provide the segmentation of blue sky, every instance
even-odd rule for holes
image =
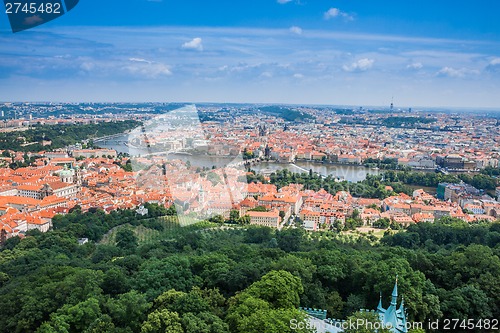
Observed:
[[[468,1],[286,0],[218,1],[172,0],[81,0],[77,7],[59,19],[28,31],[12,34],[5,14],[0,14],[0,101],[136,101],[247,102],[352,105],[388,105],[393,97],[397,106],[431,106],[500,107],[500,23],[496,16],[500,11],[500,1]]]

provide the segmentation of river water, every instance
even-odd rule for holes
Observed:
[[[358,182],[366,179],[366,175],[377,175],[381,171],[363,167],[365,166],[354,166],[340,165],[326,164],[304,161],[299,161],[293,164],[287,164],[263,162],[258,165],[251,167],[252,169],[262,173],[268,174],[272,171],[280,170],[285,168],[292,172],[298,173],[309,172],[309,170],[325,176],[331,175],[338,178],[352,182]]]
[[[311,169],[315,172],[324,176],[331,175],[338,178],[352,182],[357,182],[366,179],[366,175],[377,175],[381,171],[372,169],[361,166],[353,166],[326,164],[304,161],[299,161],[293,164],[266,162],[260,163],[251,167],[254,170],[265,174],[269,174],[274,171],[285,169],[285,168],[292,172],[299,173],[307,172]],[[235,159],[231,157],[200,155],[170,154],[166,158],[172,160],[177,159],[185,162],[189,161],[192,166],[212,168],[214,166],[218,168],[223,167]],[[127,153],[133,156],[147,154],[148,152],[143,149],[127,146],[128,138],[127,134],[104,142],[96,142],[97,145],[103,148],[113,149],[118,152]]]

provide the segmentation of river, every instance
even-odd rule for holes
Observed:
[[[311,169],[315,172],[324,176],[331,175],[338,178],[352,182],[357,182],[366,179],[366,175],[377,175],[381,171],[360,166],[353,166],[326,164],[304,161],[299,161],[293,164],[266,162],[260,163],[251,167],[255,171],[268,174],[274,171],[285,169],[285,168],[292,172],[298,173],[307,172]],[[169,154],[167,158],[171,160],[177,159],[185,162],[189,161],[192,166],[212,168],[214,166],[218,168],[223,167],[234,160],[232,157],[213,156],[203,155]],[[128,146],[124,143],[128,141],[128,135],[123,136],[111,139],[104,142],[96,142],[97,145],[103,148],[113,149],[118,152],[127,153],[133,156],[136,156],[149,153],[145,150]]]
[[[310,170],[324,176],[331,175],[338,178],[352,182],[358,182],[366,179],[366,175],[376,175],[381,172],[378,170],[367,168],[363,166],[354,166],[340,165],[326,164],[304,161],[299,161],[292,164],[287,164],[267,162],[263,162],[258,165],[251,167],[253,170],[267,174],[273,171],[280,170],[285,168],[292,172],[297,173],[309,172]]]

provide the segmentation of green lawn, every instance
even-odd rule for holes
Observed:
[[[175,216],[166,216],[164,217],[157,218],[163,226],[163,230],[157,230],[140,225],[136,226],[129,224],[119,226],[109,231],[100,242],[100,244],[114,244],[115,242],[116,233],[122,228],[129,228],[133,230],[137,237],[140,243],[145,243],[152,242],[163,239],[173,239],[177,237],[193,230],[200,229],[212,228],[214,225],[208,222],[198,220],[192,217],[186,216],[177,217]]]

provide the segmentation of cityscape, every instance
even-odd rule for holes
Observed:
[[[355,213],[358,219],[356,227],[372,228],[390,224],[398,228],[408,227],[411,223],[430,222],[443,217],[452,217],[471,223],[483,221],[494,222],[500,215],[498,172],[500,159],[500,118],[474,114],[395,109],[393,105],[380,110],[301,106],[217,105],[179,108],[195,119],[172,126],[174,118],[179,120],[184,113],[174,110],[166,111],[169,118],[157,113],[163,108],[168,110],[172,105],[139,104],[135,105],[33,105],[27,104],[4,104],[2,113],[16,116],[3,122],[2,136],[16,136],[20,150],[4,149],[1,188],[3,214],[0,218],[5,238],[21,235],[32,229],[49,231],[53,215],[67,212],[77,206],[84,212],[93,209],[112,210],[137,208],[147,203],[155,203],[168,208],[175,203],[180,213],[201,219],[219,216],[228,222],[232,211],[246,223],[281,229],[298,221],[300,226],[310,231],[353,229],[354,225],[346,223]],[[143,126],[99,138],[99,129],[79,142],[52,150],[52,139],[48,136],[41,142],[33,142],[22,134],[38,127],[53,126],[63,129],[70,124],[107,124],[126,121],[149,122],[150,129],[144,135]],[[388,177],[396,177],[403,172],[410,180],[403,180],[404,191],[393,188]],[[306,175],[317,182],[285,179],[287,172]],[[379,182],[375,189],[363,189],[372,177]],[[239,193],[231,199],[225,190],[226,186]],[[418,179],[418,171],[428,174],[432,179]],[[229,181],[223,172],[231,173]]]
[[[0,12],[0,333],[500,333],[500,39],[499,2],[485,0],[472,3],[451,1],[344,1],[340,0],[168,1],[4,0],[5,12]]]

